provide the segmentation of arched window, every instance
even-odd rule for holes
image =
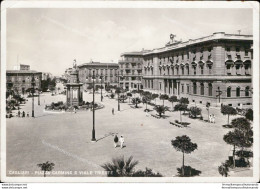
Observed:
[[[195,81],[193,84],[193,94],[197,94],[197,86]]]
[[[186,66],[187,74],[188,76],[189,74],[189,66]]]
[[[231,87],[228,87],[227,90],[227,97],[231,97]]]
[[[245,89],[245,96],[249,96],[249,87],[248,85]]]
[[[212,96],[212,84],[210,82],[208,85],[208,96]]]
[[[184,75],[184,66],[182,66],[181,69],[182,71],[182,75]]]
[[[204,95],[204,84],[202,82],[200,85],[200,95]]]
[[[174,75],[174,67],[170,68],[172,69],[172,75]]]
[[[240,87],[237,87],[236,90],[236,96],[239,97],[240,97]]]

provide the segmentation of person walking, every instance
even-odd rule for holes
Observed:
[[[29,112],[27,112],[27,117],[29,117]]]
[[[18,116],[19,118],[21,113],[19,109],[18,114]]]
[[[25,112],[23,110],[22,115],[22,117],[25,117]]]
[[[114,147],[116,148],[118,144],[118,139],[117,135],[115,135],[114,140]]]
[[[114,108],[112,108],[112,115],[114,115]]]
[[[121,149],[123,148],[124,140],[123,136],[121,136],[119,140]]]

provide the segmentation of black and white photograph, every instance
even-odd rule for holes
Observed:
[[[67,4],[38,2],[34,3],[9,1],[1,5],[1,155],[1,181],[8,182],[189,182],[259,182],[259,4],[255,2],[215,2],[206,4],[201,2],[121,2],[67,2]]]

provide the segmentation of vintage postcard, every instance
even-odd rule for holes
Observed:
[[[255,2],[204,2],[134,1],[73,1],[57,2],[6,1],[1,4],[1,182],[255,182],[259,181],[259,4]]]

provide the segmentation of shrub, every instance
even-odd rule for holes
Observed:
[[[195,107],[190,107],[190,112],[191,116],[194,116],[195,118],[199,115],[201,115],[201,108]]]

